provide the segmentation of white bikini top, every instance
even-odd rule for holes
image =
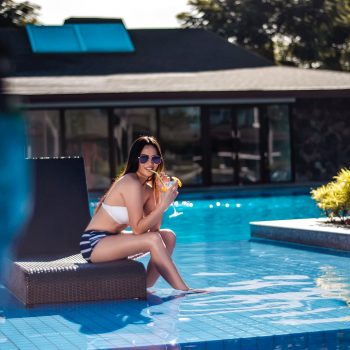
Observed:
[[[113,206],[103,203],[102,202],[102,206],[107,213],[119,224],[129,224],[129,219],[128,214],[127,207],[121,206]]]

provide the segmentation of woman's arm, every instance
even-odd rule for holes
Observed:
[[[123,185],[121,191],[128,211],[129,219],[129,223],[133,232],[136,234],[141,234],[161,225],[162,217],[164,212],[175,199],[178,193],[177,190],[177,182],[166,192],[160,194],[159,202],[144,216],[144,206],[145,200],[144,195],[144,189],[138,180],[130,177]]]
[[[147,191],[147,199],[144,208],[144,213],[146,216],[150,214],[156,207],[156,201],[155,194],[152,188],[150,186]],[[150,231],[154,232],[155,231],[159,231],[162,223],[164,211],[161,217],[161,218],[158,223],[156,223],[152,228],[151,226]]]

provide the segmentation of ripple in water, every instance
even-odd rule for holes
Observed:
[[[336,317],[335,313],[331,316],[328,312],[348,307],[350,286],[348,279],[335,273],[334,268],[321,267],[323,274],[315,280],[306,275],[272,275],[257,279],[229,283],[224,287],[209,287],[210,294],[188,296],[181,304],[179,317],[186,318],[237,313],[241,315],[254,311],[254,315],[246,315],[258,319],[265,319],[272,323],[283,325],[314,324],[341,322],[349,323],[350,319],[350,308],[347,316]],[[319,303],[325,300],[331,301],[325,306]]]

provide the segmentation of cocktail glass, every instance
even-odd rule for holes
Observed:
[[[155,174],[157,174],[156,175],[162,184],[163,186],[161,190],[164,192],[166,192],[176,181],[178,184],[180,188],[182,185],[181,181],[176,177],[171,177],[171,181],[170,178],[170,177],[166,175],[161,175],[155,171],[151,170],[149,170]],[[171,204],[171,205],[173,209],[173,213],[169,215],[169,218],[173,218],[179,216],[183,214],[183,212],[178,212],[175,206],[173,201]],[[168,180],[165,180],[161,177],[163,176]]]
[[[169,215],[169,218],[171,218],[179,216],[183,214],[183,212],[181,212],[177,211],[176,207],[173,201],[171,204],[171,205],[173,209],[173,213]],[[176,180],[172,180],[170,181],[166,184],[167,188],[169,188],[174,184]]]

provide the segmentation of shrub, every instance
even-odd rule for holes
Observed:
[[[319,208],[324,211],[326,215],[331,221],[335,221],[336,218],[339,218],[341,223],[350,225],[350,220],[348,217],[350,210],[350,169],[343,168],[339,171],[337,175],[333,177],[333,181],[332,181],[327,184],[315,189],[311,190],[311,197],[316,201]]]

